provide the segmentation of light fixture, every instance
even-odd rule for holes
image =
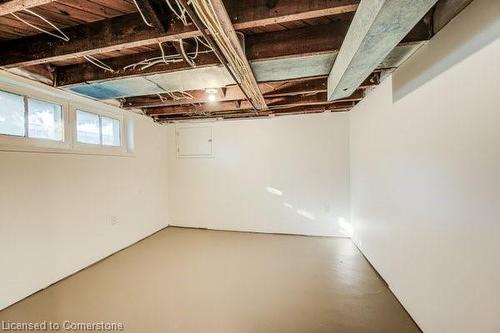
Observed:
[[[217,89],[213,88],[207,88],[205,91],[207,95],[208,102],[215,102],[217,98]]]

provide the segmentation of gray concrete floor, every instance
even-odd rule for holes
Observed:
[[[276,235],[185,229],[169,227],[139,243],[32,296],[0,312],[0,321],[15,321],[90,322],[95,321],[124,322],[125,332],[234,333],[314,333],[318,332],[361,333],[381,332],[390,333],[420,332],[407,314],[351,241],[347,239]]]

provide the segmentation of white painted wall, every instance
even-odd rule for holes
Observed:
[[[166,226],[168,221],[167,198],[167,129],[154,124],[150,119],[132,114],[135,130],[135,155],[128,157],[48,153],[8,152],[0,151],[0,310],[5,307],[60,279],[65,277],[141,239]],[[112,216],[118,217],[118,224],[111,225]]]
[[[346,113],[333,113],[307,116],[277,117],[272,119],[217,122],[207,123],[213,127],[215,154],[213,158],[200,158],[180,159],[175,156],[175,126],[171,126],[169,134],[170,147],[169,178],[170,225],[200,227],[214,229],[316,235],[346,235],[346,231],[339,223],[339,218],[349,218],[348,149],[348,118]]]
[[[500,331],[500,68],[500,1],[476,0],[429,43],[399,69],[351,112],[351,191],[352,219],[355,229],[354,240],[385,279],[399,299],[426,333],[495,333]]]

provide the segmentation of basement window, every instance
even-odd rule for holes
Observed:
[[[33,138],[44,139],[58,141],[63,141],[63,131],[64,127],[63,123],[62,106],[48,102],[27,98],[28,107],[27,118],[28,137]]]
[[[121,127],[120,120],[97,114],[79,110],[77,110],[76,120],[77,136],[77,142],[85,144],[96,145],[113,146],[117,147],[121,146]]]
[[[0,91],[0,134],[18,137],[49,140],[54,141],[63,141],[64,137],[64,127],[62,106],[57,104],[29,98],[21,95]]]
[[[5,92],[0,90],[0,134],[7,135],[25,137],[25,111],[24,98],[23,96]]]

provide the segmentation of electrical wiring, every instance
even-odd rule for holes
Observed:
[[[168,98],[165,97],[160,94],[157,94],[157,95],[160,99],[162,103],[167,103],[169,101]]]
[[[167,65],[174,63],[182,62],[183,60],[181,55],[177,54],[170,55],[166,55],[161,43],[159,43],[160,50],[162,56],[145,59],[133,64],[128,65],[123,68],[125,70],[144,70],[153,66],[163,63]],[[205,53],[209,53],[212,51],[210,50],[199,51],[198,46],[195,51],[186,53],[191,59],[195,59],[199,54]]]
[[[235,48],[225,31],[210,0],[191,0],[190,2],[196,14],[206,27],[224,55],[233,74],[247,94],[252,103],[256,107],[259,109],[265,107],[265,104],[259,91],[257,91],[251,79],[254,75],[248,71],[248,67],[243,58],[235,50]]]
[[[48,24],[55,29],[58,33],[58,34],[52,32],[44,29],[33,24],[25,20],[19,16],[15,13],[10,14],[23,23],[39,31],[60,39],[67,42],[71,39],[59,28],[54,24],[39,14],[29,9],[23,9],[23,11],[28,13],[37,17]]]
[[[162,63],[168,64],[183,61],[176,55],[174,56],[170,55],[166,55],[162,45],[161,43],[158,43],[161,52],[161,56],[160,57],[156,57],[145,59],[139,62],[125,66],[123,69],[126,70],[135,70],[139,67],[139,70],[144,70],[155,65]]]
[[[145,16],[138,4],[136,0],[133,0],[134,3],[139,12],[141,17],[146,25],[150,27],[153,27],[153,24],[149,22],[148,21]]]
[[[178,13],[176,9],[174,9],[170,2],[170,0],[165,0],[169,8],[174,14],[184,25],[188,25],[187,17],[186,16],[186,12],[182,5],[176,0],[174,0],[178,8],[179,12]]]
[[[94,65],[106,71],[113,73],[115,72],[112,68],[100,60],[90,55],[84,55],[83,57],[89,62]]]
[[[191,58],[186,52],[184,47],[184,43],[183,39],[180,39],[179,42],[179,48],[181,55],[186,62],[192,67],[196,67],[196,62],[195,64],[194,60],[198,55],[199,48],[199,44],[197,39],[195,39],[195,45],[196,43],[195,49],[195,53],[194,57]]]
[[[191,100],[195,98],[191,94],[184,91],[173,91],[171,92],[167,92],[163,93],[166,94],[170,99],[174,101],[183,100]],[[161,94],[157,94],[157,95],[160,99],[162,103],[168,103],[170,100]]]
[[[179,39],[180,46],[180,50],[181,54],[187,63],[192,67],[196,67],[194,60],[197,57],[200,43],[209,49],[211,49],[210,45],[205,41],[198,36],[194,38],[196,44],[195,48],[196,48],[195,54],[193,57],[189,57],[184,48],[183,41]],[[174,14],[185,26],[188,25],[188,21],[185,8],[176,0],[174,0],[175,4],[178,9],[175,9],[173,5],[171,4],[170,0],[165,0],[167,4],[170,9]]]

